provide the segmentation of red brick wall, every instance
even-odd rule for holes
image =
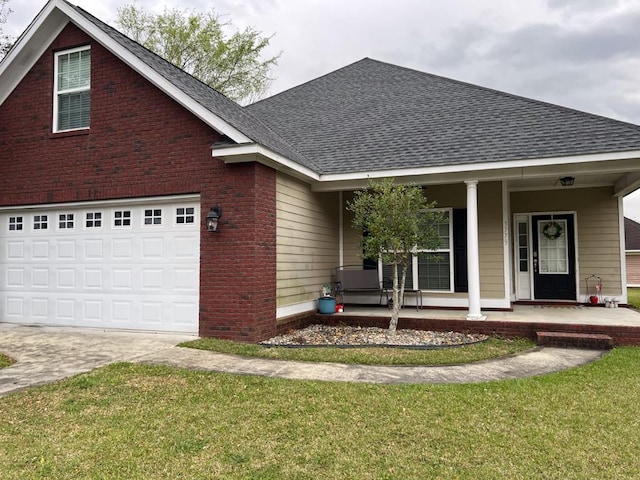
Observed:
[[[275,327],[275,172],[256,163],[227,166],[221,161],[212,158],[210,147],[220,135],[171,99],[74,26],[68,25],[0,108],[0,206],[126,198],[192,193],[201,193],[203,219],[213,204],[224,208],[220,232],[215,234],[204,231],[201,236],[201,334],[253,341],[269,336]],[[79,132],[52,134],[53,60],[55,50],[91,44],[91,129]]]

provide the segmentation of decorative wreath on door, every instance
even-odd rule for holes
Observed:
[[[544,226],[543,230],[543,234],[547,239],[554,240],[561,236],[563,230],[561,225],[554,221],[550,221]]]

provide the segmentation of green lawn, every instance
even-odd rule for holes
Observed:
[[[640,310],[640,288],[628,288],[628,304],[629,304],[635,308]]]
[[[7,356],[1,353],[0,354],[0,368],[3,368],[8,366],[14,363],[14,360]]]
[[[410,479],[441,478],[474,479],[636,479],[640,470],[640,347],[617,348],[597,363],[544,377],[469,385],[431,385],[397,386],[301,381],[189,371],[163,367],[117,364],[56,384],[29,389],[0,399],[0,470],[3,480],[28,478],[119,479]]]
[[[182,343],[180,346],[218,352],[272,359],[374,365],[442,365],[474,362],[521,352],[533,348],[535,343],[526,339],[509,339],[490,338],[484,342],[460,347],[425,350],[390,348],[338,348],[328,347],[316,348],[312,347],[296,348],[275,347],[269,348],[258,345],[208,338],[203,338],[196,340]]]

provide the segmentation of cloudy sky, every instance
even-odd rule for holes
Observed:
[[[205,11],[212,6],[238,29],[252,26],[266,35],[273,35],[270,53],[282,52],[278,66],[272,72],[275,78],[270,93],[276,93],[363,58],[368,57],[622,120],[640,124],[640,0],[277,0],[136,0],[136,6],[160,13],[166,6]],[[9,0],[10,13],[5,31],[15,36],[22,32],[45,4],[46,0]],[[118,8],[133,0],[70,0],[101,19],[112,24]],[[640,190],[625,198],[625,214],[640,221]]]

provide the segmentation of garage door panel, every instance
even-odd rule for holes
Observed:
[[[21,212],[0,214],[0,258],[6,273],[0,276],[0,321],[68,325],[197,333],[199,305],[199,201],[173,201],[159,198],[156,203],[116,206],[93,205],[53,209],[28,208]],[[9,231],[9,216],[23,218],[22,231]],[[149,212],[151,221],[160,223],[145,224]]]

